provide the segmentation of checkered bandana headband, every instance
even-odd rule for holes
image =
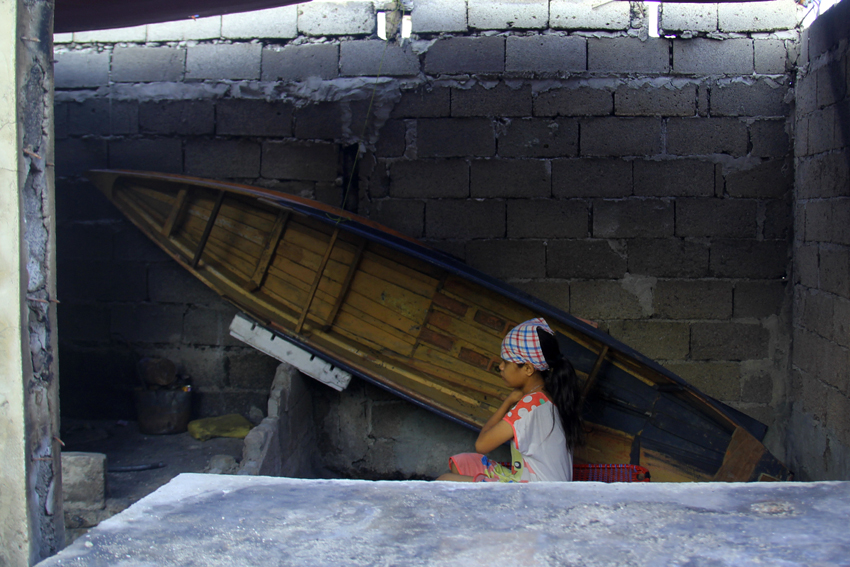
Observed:
[[[520,365],[527,362],[540,371],[547,370],[549,367],[545,360],[537,332],[537,328],[541,328],[546,332],[553,335],[555,334],[543,318],[537,318],[522,323],[515,327],[505,336],[501,348],[501,358]]]

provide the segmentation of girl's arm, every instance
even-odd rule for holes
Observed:
[[[475,448],[478,453],[486,454],[495,449],[513,437],[513,429],[507,422],[503,421],[505,414],[523,397],[523,393],[521,389],[517,389],[512,391],[508,397],[484,425],[476,441]]]

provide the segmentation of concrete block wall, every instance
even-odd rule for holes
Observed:
[[[782,454],[781,420],[790,348],[790,247],[793,173],[791,72],[797,58],[797,9],[790,0],[776,0],[777,15],[757,2],[749,13],[725,13],[714,4],[697,13],[678,4],[662,4],[663,38],[647,38],[648,21],[639,3],[614,2],[596,9],[588,2],[554,0],[498,4],[473,1],[417,0],[411,4],[413,38],[386,44],[375,37],[374,4],[369,1],[306,4],[265,13],[253,36],[244,29],[259,17],[248,14],[147,26],[140,30],[66,35],[56,47],[59,201],[67,206],[59,231],[92,246],[69,243],[59,258],[99,268],[122,266],[109,276],[69,275],[59,283],[77,298],[62,301],[72,330],[61,340],[80,359],[114,349],[125,333],[132,348],[173,352],[192,375],[211,367],[219,376],[200,389],[221,400],[249,388],[224,362],[237,346],[216,344],[215,333],[192,339],[193,318],[229,312],[174,270],[175,290],[156,281],[169,263],[100,200],[79,176],[86,168],[107,166],[173,171],[273,187],[339,205],[348,186],[352,147],[362,147],[346,204],[367,216],[439,247],[576,315],[597,321],[600,327],[660,361],[703,390],[771,425],[770,449]],[[329,456],[339,471],[365,460],[345,442],[329,441]],[[351,412],[362,406],[384,403],[367,388],[340,396],[339,407]],[[380,426],[373,413],[358,431]],[[99,323],[82,321],[94,312]]]
[[[787,451],[791,465],[806,479],[850,479],[850,333],[850,95],[850,51],[850,2],[844,0],[821,16],[803,35],[801,48],[804,55],[797,76],[795,156],[796,169],[794,223],[794,293],[793,348]]]

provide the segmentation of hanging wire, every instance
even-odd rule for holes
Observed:
[[[356,174],[357,166],[361,153],[361,147],[364,142],[372,111],[377,90],[378,84],[381,78],[382,69],[385,57],[390,41],[389,35],[386,40],[379,64],[378,71],[363,126],[357,146],[357,150],[355,156],[340,208],[344,209],[351,189],[354,175]],[[400,5],[402,18],[398,21],[403,21],[404,11],[404,5],[398,0],[395,3],[396,10],[392,10],[397,12]],[[336,217],[334,221],[338,224],[346,219]],[[326,216],[333,218],[330,214]],[[397,32],[400,33],[400,26]]]

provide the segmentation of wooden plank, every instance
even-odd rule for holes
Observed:
[[[433,308],[425,322],[428,326],[454,337],[462,338],[468,343],[474,345],[481,351],[485,353],[499,353],[502,337],[492,334],[490,330],[475,324],[468,324],[473,321],[465,321],[454,317],[451,313],[444,311],[440,308]]]
[[[189,193],[188,188],[184,186],[179,189],[177,196],[173,205],[171,211],[162,228],[162,235],[166,237],[172,236],[176,223],[182,215],[187,201],[187,197]]]
[[[741,427],[738,427],[733,434],[722,464],[714,476],[714,481],[728,482],[752,480],[756,466],[766,451],[765,447],[754,437]]]
[[[389,282],[377,278],[361,271],[357,271],[351,283],[351,289],[379,304],[396,312],[413,321],[424,322],[430,306],[430,300]]]
[[[322,273],[330,257],[339,233],[339,228],[336,228],[332,235],[321,264],[316,273],[316,276],[310,291],[302,314],[295,328],[295,333],[300,333],[302,329],[305,320],[310,309],[311,304],[322,278]]]
[[[582,398],[586,398],[591,389],[594,385],[601,367],[609,350],[609,346],[605,345],[600,352],[598,357],[587,379],[584,384],[582,391]]]
[[[218,213],[225,196],[225,191],[220,191],[214,207],[207,221],[206,226],[191,263],[191,268],[196,268],[203,252],[205,246],[216,220],[216,217]]]
[[[514,325],[537,316],[534,312],[514,301],[474,283],[467,282],[454,275],[449,275],[444,283],[443,292],[452,297],[474,306],[483,308],[506,319],[508,323],[506,327],[506,331]]]
[[[260,287],[265,277],[273,256],[286,225],[290,212],[282,210],[276,219],[275,224],[264,245],[263,251],[252,276],[245,286],[247,291],[252,291]]]
[[[388,281],[424,297],[432,297],[439,283],[438,279],[429,277],[403,265],[383,257],[370,251],[365,254],[361,263],[363,271],[377,277]]]
[[[349,290],[351,282],[358,267],[364,250],[366,245],[366,241],[364,238],[358,248],[345,279],[338,294],[337,299],[325,323],[325,330],[330,329],[339,310]]]

